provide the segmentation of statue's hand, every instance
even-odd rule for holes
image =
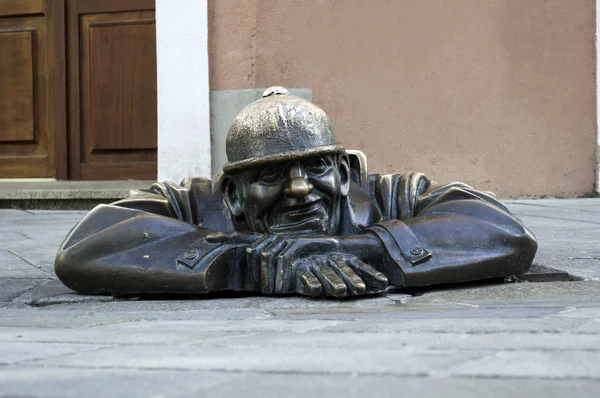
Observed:
[[[295,276],[292,265],[299,259],[306,257],[311,254],[329,252],[338,247],[338,242],[334,237],[305,238],[265,234],[258,240],[246,248],[246,261],[251,273],[252,280],[247,282],[249,286],[259,286],[260,291],[264,294],[286,294],[295,292]]]
[[[343,248],[338,237],[329,236],[309,237],[292,237],[272,235],[266,235],[246,248],[247,265],[254,270],[254,280],[259,281],[260,291],[264,294],[283,294],[296,293],[313,297],[324,296],[341,297],[354,296],[383,291],[388,285],[388,281],[386,276],[369,265],[361,261],[357,256],[342,252]]]
[[[338,298],[352,296],[358,296],[367,293],[375,293],[385,290],[389,284],[386,276],[369,265],[359,260],[356,256],[336,253],[313,255],[297,261],[293,266],[295,275],[294,288],[296,293],[316,297],[325,295]]]

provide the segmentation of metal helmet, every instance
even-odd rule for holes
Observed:
[[[265,91],[262,98],[246,106],[234,119],[228,133],[226,140],[226,151],[229,162],[223,166],[223,171],[229,173],[266,163],[283,161],[321,154],[336,153],[344,153],[344,147],[336,141],[331,129],[329,120],[324,111],[310,102],[298,97],[289,94],[285,88],[276,86],[270,88]]]

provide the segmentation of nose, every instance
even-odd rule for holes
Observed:
[[[289,175],[289,181],[288,186],[285,190],[285,194],[299,199],[303,198],[307,196],[312,192],[313,188],[312,184],[306,180],[306,175],[299,166],[294,166],[290,168]]]
[[[307,196],[313,189],[313,185],[307,181],[302,177],[295,177],[290,180],[288,187],[285,190],[285,194],[294,197],[299,198],[303,198]]]

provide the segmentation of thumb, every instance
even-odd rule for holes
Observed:
[[[235,232],[217,232],[209,234],[205,236],[205,240],[210,243],[219,243],[242,244],[248,244],[253,242],[257,238],[253,235],[249,234],[242,234]]]

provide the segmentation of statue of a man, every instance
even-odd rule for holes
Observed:
[[[268,294],[295,294],[337,297],[356,296],[385,290],[388,286],[420,286],[501,277],[524,273],[530,267],[537,248],[535,237],[515,216],[490,193],[478,191],[462,183],[439,185],[420,174],[367,175],[364,155],[357,151],[348,151],[335,140],[326,114],[312,103],[288,94],[286,89],[276,87],[266,91],[264,97],[247,106],[235,117],[227,137],[226,148],[229,161],[214,182],[204,178],[187,178],[179,185],[172,183],[156,183],[148,191],[136,191],[129,198],[95,208],[69,233],[58,252],[55,265],[56,275],[66,286],[83,293],[137,294],[142,293],[204,293],[216,291],[244,291]]]

